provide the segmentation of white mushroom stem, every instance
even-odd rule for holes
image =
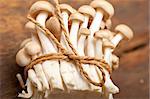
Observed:
[[[109,65],[111,69],[112,67],[112,49],[108,47],[109,48],[105,48],[104,53],[104,59]]]
[[[73,20],[71,27],[70,34],[70,40],[73,45],[76,50],[77,48],[77,39],[79,27],[80,22],[77,20]]]
[[[38,91],[42,91],[42,85],[37,76],[36,75],[35,71],[33,69],[29,69],[28,72],[28,77],[32,84],[36,87],[37,87]]]
[[[121,34],[119,32],[116,36],[115,35],[111,41],[114,45],[115,46],[119,45],[117,44],[125,37]]]
[[[102,46],[102,39],[97,39],[95,46],[96,46],[95,49],[95,56],[100,59],[102,59],[103,55]]]
[[[84,20],[80,28],[87,28],[88,27],[89,17],[91,16],[84,14]]]
[[[58,61],[54,60],[49,60],[51,61],[46,61],[42,63],[43,69],[49,83],[53,90],[53,88],[55,88],[62,89],[63,91],[63,87],[61,78],[59,70],[59,65]],[[41,43],[42,45],[44,55],[45,54],[53,53],[57,53],[57,51],[56,47],[53,46],[55,46],[51,39],[46,36],[41,29],[37,28],[38,35]],[[37,17],[36,19],[38,23],[39,23],[43,26],[45,27],[45,22],[48,16],[48,13],[44,12],[41,12]]]
[[[101,11],[102,10],[97,9],[96,15],[95,16],[93,20],[89,29],[90,29],[91,33],[90,35],[93,36],[94,33],[99,30],[100,26],[101,26],[101,22],[103,17],[103,15]]]
[[[62,16],[65,29],[66,29],[67,33],[69,33],[68,25],[68,21],[69,17],[68,12],[65,10],[62,11]]]

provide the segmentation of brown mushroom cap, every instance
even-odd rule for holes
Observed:
[[[46,22],[46,26],[49,30],[51,32],[56,36],[56,35],[60,34],[61,30],[61,26],[59,21],[57,17],[53,16],[54,17],[50,17]]]
[[[25,45],[25,49],[26,53],[32,56],[36,55],[37,54],[41,51],[41,48],[39,44],[35,42],[31,41],[33,42],[30,42]]]
[[[31,57],[28,55],[26,53],[24,49],[25,48],[22,49],[17,53],[16,58],[16,62],[18,65],[23,67],[24,66],[28,65],[31,61]]]
[[[80,13],[89,15],[90,16],[95,17],[95,12],[96,14],[95,9],[88,5],[84,5],[82,6],[77,10],[80,12]]]
[[[67,4],[60,4],[60,9],[63,10],[67,11],[69,14],[77,12],[76,10],[69,5]]]
[[[33,30],[35,29],[35,24],[30,21],[25,24],[25,28]]]
[[[102,0],[95,0],[91,2],[90,5],[91,6],[96,9],[99,9],[103,11],[104,16],[104,20],[106,20],[110,18],[114,15],[114,9],[112,5],[112,3],[111,5],[108,1]]]
[[[25,39],[20,45],[20,48],[23,48],[27,43],[31,42],[31,38],[29,38]]]
[[[90,34],[90,30],[87,28],[82,28],[79,30],[79,34],[82,35],[88,36]]]
[[[98,39],[104,39],[102,38],[109,39],[112,34],[111,35],[111,31],[104,29],[106,30],[100,30],[94,33],[94,37]]]
[[[84,20],[84,16],[81,14],[77,12],[72,14],[71,14],[69,18],[69,20],[77,20],[81,22],[85,21]]]
[[[120,33],[125,36],[125,38],[129,40],[133,38],[133,30],[132,32],[131,28],[124,24],[119,24],[121,25],[117,25],[115,29],[116,32],[119,33]]]
[[[104,47],[108,47],[112,49],[116,48],[115,47],[113,43],[110,42],[112,41],[106,40],[105,40],[103,44]]]
[[[29,11],[30,15],[34,18],[42,11],[44,11],[48,12],[49,16],[53,15],[55,10],[54,9],[53,5],[51,4],[47,1],[38,1],[34,3],[31,7]]]

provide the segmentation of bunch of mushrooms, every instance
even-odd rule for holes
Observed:
[[[108,1],[104,0],[94,0],[88,5],[83,5],[77,10],[73,8],[67,4],[60,4],[61,14],[65,29],[73,46],[77,51],[80,56],[86,56],[95,57],[99,59],[104,59],[109,65],[112,70],[118,69],[119,63],[119,57],[113,54],[116,47],[122,39],[126,39],[130,40],[133,36],[132,30],[126,25],[120,24],[115,27],[114,31],[110,31],[112,24],[111,19],[114,14],[114,9],[112,5]],[[95,86],[87,81],[83,76],[81,76],[80,72],[74,62],[64,60],[60,60],[56,59],[57,60],[47,60],[41,63],[34,65],[33,68],[28,70],[28,75],[25,86],[20,74],[17,74],[16,78],[17,77],[20,83],[23,88],[27,87],[27,91],[23,90],[22,93],[19,93],[18,97],[36,99],[40,99],[47,98],[52,92],[57,90],[70,92],[71,90],[86,91],[95,91],[101,93],[103,97],[102,99],[113,99],[113,94],[119,93],[119,89],[113,82],[108,71],[104,67],[103,69],[105,74],[106,80],[103,87]],[[20,48],[16,56],[16,61],[18,65],[24,67],[31,63],[32,61],[40,56],[47,54],[60,52],[53,40],[48,36],[37,26],[30,21],[26,23],[25,27],[32,30],[31,37],[25,40],[21,43]],[[64,32],[61,27],[61,24],[56,14],[56,8],[50,2],[46,1],[37,1],[30,7],[29,13],[39,24],[46,28],[55,35],[63,47],[70,52],[72,52],[67,42],[65,37]],[[102,78],[102,74],[100,70],[95,66],[88,64],[82,64],[83,68],[87,73],[92,80],[96,82],[100,82]]]

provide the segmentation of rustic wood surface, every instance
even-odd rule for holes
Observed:
[[[115,15],[113,18],[113,27],[120,23],[125,23],[132,27],[134,31],[134,39],[128,42],[126,41],[122,41],[115,53],[120,57],[120,68],[112,74],[113,81],[119,86],[120,90],[119,94],[115,95],[115,99],[148,99],[148,88],[149,90],[148,81],[148,69],[149,71],[148,64],[148,57],[149,51],[148,42],[149,38],[148,31],[148,0],[108,0],[114,5],[115,9]],[[30,34],[28,30],[24,28],[24,24],[28,21],[26,17],[29,8],[33,2],[38,0],[0,0],[0,69],[0,99],[17,99],[17,93],[20,92],[20,87],[18,86],[18,82],[15,76],[17,72],[22,73],[23,69],[17,66],[15,60],[15,56],[18,49],[20,43],[26,38],[30,37]],[[84,93],[79,95],[72,93],[71,95],[59,94],[53,95],[55,99],[57,95],[63,99],[99,99],[97,93],[88,94]],[[76,8],[83,4],[87,4],[92,0],[61,0],[61,2],[67,2]]]

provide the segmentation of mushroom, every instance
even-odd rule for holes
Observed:
[[[28,52],[28,55],[32,56],[32,59],[35,59],[37,58],[37,54],[41,52],[41,47],[38,43],[37,45],[37,42],[33,41],[28,42],[25,46],[25,50],[27,54]],[[35,57],[36,58],[34,58],[34,57]]]
[[[96,42],[95,47],[96,45],[95,50],[95,57],[97,57],[101,59],[103,58],[103,40],[109,38],[109,36],[110,36],[108,32],[110,30],[100,30],[94,33],[94,37],[96,40]]]
[[[28,78],[26,82],[27,90],[27,94],[23,89],[22,93],[19,93],[18,97],[25,98],[31,98],[33,94],[33,87],[29,79]]]
[[[22,78],[21,74],[18,73],[16,76],[19,82],[20,86],[24,89],[25,87],[24,82]]]
[[[116,47],[120,41],[124,38],[128,39],[129,40],[133,38],[133,32],[128,26],[124,24],[119,24],[121,25],[117,25],[115,29],[116,33],[117,33],[111,41],[114,45]]]
[[[91,24],[90,28],[91,32],[91,37],[94,33],[94,32],[98,31],[100,27],[102,19],[106,20],[111,18],[114,14],[114,9],[112,5],[108,2],[104,0],[98,1],[100,0],[95,0],[91,2],[90,6],[91,6],[96,9],[96,14]]]
[[[78,34],[78,33],[80,22],[81,24],[84,20],[84,16],[81,14],[77,12],[72,14],[71,13],[69,20],[72,21],[70,32],[70,37],[69,35],[70,39],[70,40],[73,45],[76,50],[77,48],[77,42],[78,38],[77,40]]]
[[[61,26],[59,21],[57,17],[55,16],[51,17],[46,21],[46,26],[49,30],[50,32],[51,30],[51,34],[52,33],[58,38],[59,38],[61,31]]]
[[[100,30],[106,29],[105,28],[105,22],[103,20],[101,21]]]
[[[22,50],[19,50],[16,56],[16,61],[19,66],[23,67],[27,65],[31,62],[31,57],[26,53],[24,48],[20,49]]]
[[[44,62],[43,61],[42,65],[44,72],[49,83],[52,89],[56,88],[64,90],[63,89],[63,87],[61,78],[59,70],[59,65],[58,61],[54,60],[49,60]],[[30,15],[34,18],[36,18],[36,21],[44,27],[45,27],[45,23],[47,18],[52,15],[54,14],[54,8],[49,2],[45,1],[36,1],[38,2],[34,3],[30,9]],[[56,53],[57,53],[57,49],[54,43],[51,39],[52,38],[48,38],[45,34],[40,28],[36,27],[37,28],[37,32],[42,46],[43,54]]]
[[[102,20],[100,28],[103,29],[111,29],[112,25],[112,23],[111,19],[107,19],[106,21]]]
[[[69,34],[68,23],[69,15],[76,12],[76,10],[69,5],[67,4],[60,4],[61,13],[64,25],[65,28],[67,33]]]
[[[115,71],[119,66],[119,57],[117,57],[117,56],[113,54],[112,57],[112,67]]]
[[[38,91],[42,91],[42,85],[37,76],[36,75],[35,71],[33,69],[29,69],[28,72],[28,77],[32,84],[36,87],[37,87]]]
[[[28,54],[31,55],[33,60],[37,58],[38,57],[38,53],[42,52],[41,51],[41,46],[35,41],[31,41],[33,42],[28,42],[30,43],[26,44],[25,49]],[[43,86],[43,90],[48,89],[49,89],[49,85],[45,75],[41,64],[37,64],[33,66],[35,71],[38,78],[42,84]],[[34,38],[36,39],[36,37],[31,37]]]
[[[112,67],[112,54],[111,50],[115,48],[113,44],[108,40],[105,40],[103,45],[104,49],[104,59],[110,66],[111,69]]]
[[[87,28],[88,27],[88,23],[91,16],[92,18],[95,17],[95,12],[96,14],[95,9],[88,5],[84,5],[82,6],[77,10],[84,15],[84,21],[81,26],[80,28]]]
[[[27,43],[31,41],[31,38],[28,38],[24,40],[23,41],[20,45],[20,49],[22,49]]]
[[[95,50],[96,48],[95,53],[96,51],[95,55],[97,58],[102,59],[103,55],[102,48],[103,43],[102,40],[108,38],[109,36],[109,32],[108,34],[107,30],[100,30],[94,34],[94,36],[96,40],[96,46]],[[110,78],[108,71],[104,68],[103,69],[106,76],[106,80],[104,84],[104,85],[109,93],[113,93],[118,92],[118,88],[114,85]],[[101,78],[101,74],[100,71],[97,70],[97,71]]]
[[[114,85],[110,78],[110,76],[107,70],[104,69],[105,74],[106,78],[105,84],[104,84],[108,92],[109,93],[110,93],[114,94],[119,92],[119,88],[118,87]],[[112,56],[110,55],[112,55],[110,50],[113,48],[114,48],[114,46],[110,41],[106,40],[107,41],[104,41],[103,45],[105,50],[104,51],[104,59],[111,67],[112,65],[111,61],[112,62],[111,60],[110,60]]]
[[[112,23],[111,19],[107,19],[105,24],[107,29],[111,29],[112,25]]]
[[[30,21],[25,24],[25,28],[32,30],[35,30],[35,24]]]
[[[80,35],[80,37],[78,41],[78,48],[77,48],[77,51],[80,56],[85,56],[85,52],[84,51],[85,49],[84,48],[85,48],[85,42],[87,37],[90,33],[89,29],[86,28],[80,28],[80,30],[79,30],[79,35]],[[92,77],[90,73],[90,67],[89,67],[89,64],[82,64],[84,71],[87,72],[87,73],[91,77]],[[90,84],[90,86],[89,86],[89,84],[87,86],[88,89],[90,89],[90,86],[94,86],[94,85]],[[84,88],[83,90],[85,90]],[[89,87],[88,86],[89,86]],[[86,89],[87,90],[87,89]]]
[[[68,24],[69,16],[73,13],[78,12],[76,10],[69,5],[67,4],[60,4],[61,13],[64,25],[65,28],[68,35],[69,35],[69,31]],[[63,32],[65,31],[62,31],[61,36],[61,37],[60,41],[63,46],[64,47],[69,50],[70,50],[70,48],[65,38],[65,36]]]

